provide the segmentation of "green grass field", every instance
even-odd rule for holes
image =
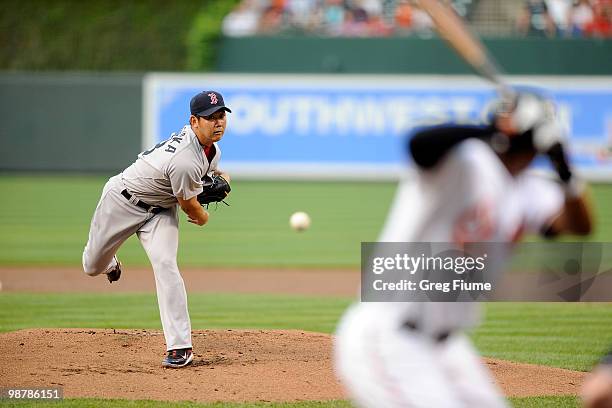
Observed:
[[[375,240],[394,191],[393,184],[354,183],[260,182],[234,182],[229,207],[222,205],[216,210],[212,209],[209,224],[203,228],[187,223],[185,215],[181,213],[180,261],[182,265],[249,266],[324,266],[328,267],[359,266],[360,241]],[[3,200],[0,204],[0,246],[4,249],[0,254],[0,265],[79,265],[83,247],[86,243],[89,223],[106,178],[100,177],[52,177],[0,176],[0,186],[9,198],[15,196],[16,200]],[[149,265],[137,239],[131,238],[121,250],[120,257],[131,265]],[[289,216],[296,210],[308,211],[314,223],[307,234],[297,234],[288,227]]]
[[[186,266],[283,266],[310,267],[358,267],[360,259],[360,242],[376,240],[394,193],[395,184],[389,183],[288,182],[234,182],[230,201],[231,207],[220,206],[217,210],[212,209],[210,223],[203,228],[187,223],[185,216],[181,214],[180,263]],[[9,199],[0,203],[0,265],[79,265],[82,249],[86,243],[89,223],[106,178],[89,176],[58,176],[54,177],[10,176],[0,176],[0,188]],[[596,233],[589,239],[593,241],[612,241],[612,208],[607,208],[612,200],[612,187],[605,185],[594,185],[593,194],[598,216]],[[144,252],[135,238],[131,238],[120,250],[121,259],[131,265],[149,265]],[[314,223],[307,233],[297,234],[288,228],[288,217],[296,210],[308,211]]]
[[[235,181],[229,207],[223,206],[212,212],[210,224],[203,228],[188,224],[183,215],[181,227],[180,259],[181,265],[198,266],[281,267],[359,267],[360,242],[375,240],[393,195],[394,184],[385,183],[239,182]],[[11,200],[0,201],[0,265],[52,265],[79,266],[82,248],[86,242],[89,221],[106,178],[89,176],[63,176],[45,177],[4,175],[0,177],[0,187]],[[485,356],[587,371],[606,348],[612,338],[612,304],[536,304],[500,303],[486,305],[486,321],[472,336],[476,345]],[[0,292],[0,332],[32,327],[161,328],[154,294],[37,294]],[[193,293],[189,298],[193,329],[231,328],[301,329],[329,333],[333,331],[337,320],[351,299],[271,295],[205,294]],[[349,407],[347,402],[305,402],[293,404],[171,404],[149,401],[79,400],[63,401],[62,407],[247,407]],[[606,204],[612,201],[612,186],[596,185],[592,190],[597,212],[597,230],[591,241],[612,241],[612,209]],[[577,401],[574,397],[513,398],[514,407],[577,407]],[[147,266],[148,262],[138,242],[131,238],[119,253],[126,264]],[[314,221],[308,233],[298,234],[288,228],[288,216],[297,209],[309,212]],[[3,406],[39,406],[34,403],[10,403],[2,401]]]

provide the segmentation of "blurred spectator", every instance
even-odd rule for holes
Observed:
[[[308,35],[355,36],[387,36],[394,33],[402,35],[426,33],[431,34],[433,25],[430,18],[418,5],[417,0],[242,0],[231,13],[226,16],[223,22],[223,33],[228,36],[272,35],[286,33],[295,33]],[[466,9],[466,4],[472,4],[473,0],[442,0],[454,6],[460,3],[462,9]]]
[[[561,33],[568,33],[568,25],[571,7],[572,7],[572,0],[546,0],[546,4],[549,10],[549,12],[557,28],[557,31]]]
[[[348,10],[350,10],[356,21],[360,22],[361,23],[367,23],[369,19],[369,15],[367,11],[362,7],[361,2],[353,0],[348,3],[349,5]]]
[[[418,2],[414,1],[413,0],[412,7],[413,12],[412,17],[412,23],[414,31],[420,32],[425,34],[429,34],[432,32],[434,25],[432,20],[429,15],[420,6]]]
[[[375,15],[370,18],[368,24],[369,32],[370,36],[390,36],[393,32],[393,27],[385,22],[382,15]]]
[[[400,1],[395,11],[395,32],[398,34],[405,34],[410,32],[413,28],[413,9],[408,0],[400,0]]]
[[[517,21],[517,29],[520,34],[530,36],[546,36],[550,37],[554,36],[556,32],[554,22],[548,10],[547,3],[543,0],[526,0],[520,15]]]
[[[289,14],[285,7],[285,0],[273,0],[270,6],[264,10],[259,23],[258,33],[263,34],[276,34],[288,26]]]
[[[386,24],[381,14],[383,7],[374,7],[372,1],[368,0],[348,0],[345,4],[346,8],[344,16],[344,21],[342,35],[347,36],[366,36],[370,37],[385,36],[392,34],[392,27]],[[380,2],[377,3],[381,6]]]
[[[322,23],[324,31],[328,34],[333,35],[341,35],[345,17],[345,8],[342,0],[324,0],[324,5],[322,11]]]
[[[253,35],[257,33],[260,17],[260,13],[253,0],[244,0],[236,6],[236,8],[225,17],[222,24],[223,35],[236,37]]]
[[[299,32],[308,33],[316,31],[320,23],[320,17],[319,2],[316,0],[287,0],[287,9],[292,27]]]
[[[574,4],[570,12],[569,25],[570,32],[572,35],[579,36],[584,34],[586,26],[590,24],[593,20],[594,16],[593,10],[589,0],[579,0],[574,2]]]
[[[605,38],[612,37],[612,2],[608,1],[607,2],[601,1],[593,5],[593,11],[594,13],[592,21],[584,26],[584,31],[587,36],[594,37],[603,37]]]
[[[381,0],[360,0],[361,7],[363,7],[370,17],[373,18],[381,17],[383,10],[383,5]]]
[[[244,0],[223,20],[223,33],[228,36],[240,36],[290,34],[325,36],[339,36],[364,37],[396,35],[431,35],[433,31],[433,23],[427,13],[422,10],[417,0]],[[516,23],[517,32],[523,35],[553,37],[558,33],[571,36],[611,37],[612,0],[523,0],[522,8]],[[439,0],[451,6],[464,18],[470,19],[470,11],[478,0]],[[507,0],[486,0],[500,2]]]

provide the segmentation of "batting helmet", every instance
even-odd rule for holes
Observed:
[[[509,117],[513,130],[513,134],[503,133],[499,134],[493,141],[494,146],[499,152],[534,150],[539,153],[546,153],[554,145],[563,141],[567,135],[557,115],[554,102],[541,94],[530,91],[518,90],[513,94],[504,96],[496,105],[493,115],[494,121],[503,116]]]

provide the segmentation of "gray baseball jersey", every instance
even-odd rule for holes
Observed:
[[[117,265],[116,254],[121,245],[132,235],[137,235],[146,252],[154,270],[160,315],[168,350],[191,347],[191,328],[187,305],[186,289],[177,265],[178,236],[178,215],[177,196],[187,200],[202,192],[208,177],[216,170],[221,152],[215,143],[211,148],[209,160],[192,129],[188,124],[178,133],[139,155],[137,160],[121,173],[110,178],[105,186],[91,222],[88,241],[83,253],[83,267],[86,274],[93,276],[106,273]],[[137,205],[139,201],[158,207],[165,207],[165,211],[157,212],[149,211]],[[132,198],[126,198],[125,189]]]
[[[214,157],[209,161],[203,151],[202,147],[190,126],[186,125],[178,134],[174,133],[166,140],[161,142],[151,149],[140,153],[137,160],[122,173],[122,180],[128,191],[148,204],[167,208],[177,203],[177,197],[187,200],[202,192],[205,176],[210,176],[217,168],[220,157],[220,150],[216,143],[213,144],[215,151]]]

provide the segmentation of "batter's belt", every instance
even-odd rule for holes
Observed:
[[[414,321],[410,320],[402,323],[402,328],[414,332],[418,332],[432,339],[436,343],[442,343],[446,341],[454,332],[450,330],[444,330],[434,333],[426,333],[418,323]]]

